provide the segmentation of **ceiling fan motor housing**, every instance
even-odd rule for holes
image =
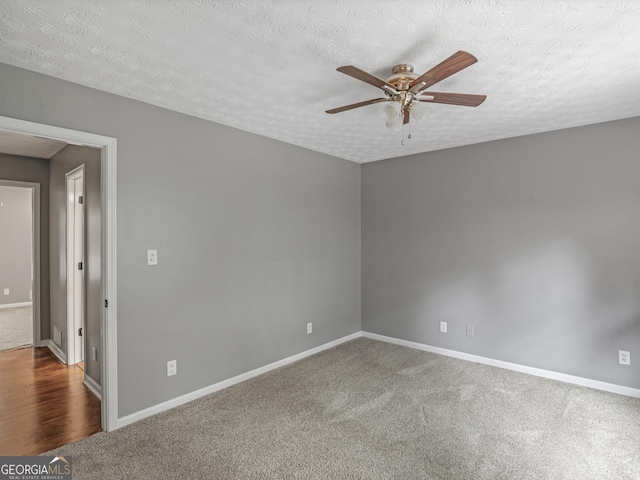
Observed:
[[[414,73],[414,69],[413,65],[407,64],[400,64],[393,67],[391,75],[386,79],[387,83],[395,86],[397,90],[408,90],[412,81],[416,79],[418,75]]]

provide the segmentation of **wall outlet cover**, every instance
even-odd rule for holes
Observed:
[[[9,288],[5,288],[4,291],[4,295],[7,296],[5,295],[10,295],[10,290]]]
[[[157,250],[147,250],[147,265],[157,265],[158,263],[158,255]]]
[[[630,352],[628,351],[624,351],[620,350],[619,353],[619,363],[623,365],[630,365],[631,363],[630,356]]]
[[[312,332],[312,323],[307,323],[307,334],[311,334]]]
[[[466,335],[470,337],[473,337],[474,335],[474,327],[470,325],[467,325],[466,330]]]
[[[447,333],[447,322],[441,321],[440,324],[440,332],[443,333]]]

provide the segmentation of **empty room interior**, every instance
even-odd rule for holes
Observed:
[[[0,393],[0,456],[42,454],[70,459],[74,479],[129,478],[232,478],[467,479],[640,479],[640,28],[640,5],[634,0],[348,2],[344,0],[257,2],[9,1],[0,6]]]

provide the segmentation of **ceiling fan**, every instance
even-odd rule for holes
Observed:
[[[427,112],[419,103],[426,102],[475,107],[481,104],[486,99],[486,95],[434,92],[426,91],[426,89],[471,65],[477,62],[477,58],[465,51],[459,51],[420,76],[414,73],[414,66],[407,64],[400,64],[393,67],[391,76],[384,80],[378,78],[352,65],[342,66],[336,70],[382,89],[386,97],[368,100],[328,110],[325,113],[333,114],[377,103],[388,102],[384,110],[386,126],[393,130],[399,130],[401,126],[409,123],[411,117],[419,121]]]

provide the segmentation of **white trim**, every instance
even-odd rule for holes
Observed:
[[[116,207],[117,185],[116,181],[117,145],[116,138],[109,138],[102,149],[101,168],[102,222],[102,251],[103,293],[101,301],[105,303],[108,298],[109,307],[103,309],[102,322],[102,373],[101,377],[102,395],[102,428],[107,431],[115,430],[118,426],[118,396],[117,355],[117,236]]]
[[[84,384],[100,401],[101,399],[101,391],[102,393],[101,387],[94,379],[88,376],[85,371],[84,380]]]
[[[106,431],[117,429],[118,419],[117,348],[117,293],[116,260],[117,235],[116,228],[116,201],[117,187],[116,180],[117,142],[115,138],[53,126],[0,116],[0,130],[10,131],[53,139],[72,144],[87,146],[101,149],[102,223],[102,302],[108,299],[110,307],[104,309],[101,317],[102,349],[102,389],[104,397],[102,403],[102,428]]]
[[[47,347],[62,363],[67,364],[67,360],[66,355],[51,339],[46,339],[41,342],[42,346]]]
[[[32,301],[28,301],[30,302],[25,302],[9,304],[0,304],[0,309],[16,308],[30,306],[32,305]]]
[[[65,282],[66,298],[66,314],[67,356],[69,364],[74,364],[84,360],[81,355],[82,349],[80,342],[84,342],[87,337],[84,318],[86,301],[86,267],[82,273],[82,280],[78,286],[75,280],[77,278],[76,253],[75,249],[77,238],[76,238],[78,223],[81,234],[82,261],[86,266],[85,256],[86,249],[85,226],[86,222],[85,218],[86,210],[82,205],[82,222],[78,222],[75,214],[76,202],[76,196],[70,194],[70,181],[82,179],[82,191],[80,196],[86,197],[84,184],[85,176],[85,163],[65,173],[65,217],[66,221],[65,232],[66,274]],[[84,339],[76,333],[79,328],[84,328]],[[75,314],[80,310],[80,318]],[[79,302],[81,307],[77,308]]]
[[[310,356],[341,344],[355,339],[361,337],[361,331],[356,333],[346,336],[311,349],[250,371],[219,382],[209,386],[175,398],[134,413],[118,419],[117,429],[138,421],[184,404],[239,383]]]
[[[572,384],[583,386],[636,398],[640,398],[640,389],[633,388],[585,378],[513,363],[503,361],[461,352],[428,345],[362,331],[362,336],[366,338],[403,346],[473,362],[519,372]]]
[[[40,183],[36,182],[19,181],[11,180],[0,180],[0,185],[5,186],[11,186],[31,189],[32,196],[31,201],[32,205],[32,269],[32,290],[31,303],[33,306],[32,316],[33,332],[33,346],[39,346],[42,344],[41,331],[41,315],[40,292],[41,279],[40,274],[40,220],[41,216],[40,193]]]

